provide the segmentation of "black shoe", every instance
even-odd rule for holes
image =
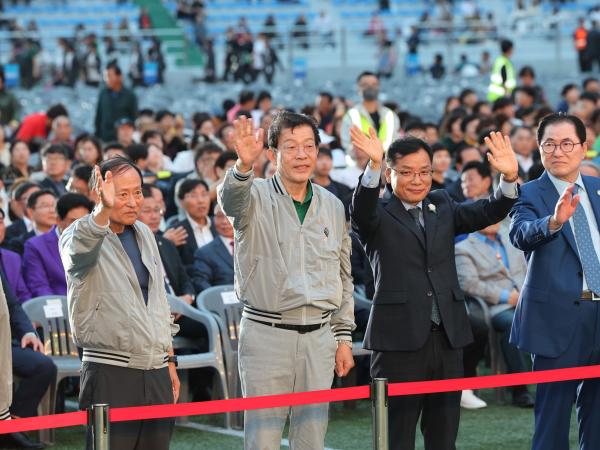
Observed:
[[[527,391],[524,391],[513,395],[513,399],[512,401],[513,405],[523,408],[532,408],[535,404],[533,396]]]
[[[43,449],[46,447],[44,445],[38,442],[33,441],[27,437],[24,433],[12,433],[4,435],[0,435],[0,448],[21,449]]]

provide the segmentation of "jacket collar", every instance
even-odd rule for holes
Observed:
[[[287,192],[283,183],[280,176],[276,173],[271,177],[270,182],[274,190],[279,194],[285,196],[290,196],[288,192]],[[314,183],[309,179],[308,182],[310,191],[308,191],[312,193],[311,200],[316,195],[316,191]]]
[[[554,214],[555,207],[560,195],[546,171],[545,171],[539,179],[539,185],[542,192],[541,197],[547,208],[548,214]],[[575,240],[575,238],[569,222],[566,222],[562,228],[562,233],[573,250],[577,255],[579,254]]]

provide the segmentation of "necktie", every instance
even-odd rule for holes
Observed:
[[[594,248],[588,220],[584,209],[580,201],[573,216],[573,222],[575,235],[578,249],[580,254],[580,258],[588,288],[590,290],[597,294],[600,294],[600,262]],[[580,189],[577,185],[574,190],[574,194]]]
[[[422,225],[421,226],[420,217],[420,209],[419,207],[415,207],[408,210],[409,213],[412,217],[417,227],[420,231],[423,237],[425,237],[425,232]]]
[[[413,218],[417,227],[420,231],[425,240],[425,231],[420,221],[420,208],[416,207],[417,208],[412,208],[408,210],[408,211]],[[431,321],[438,325],[441,323],[441,317],[439,309],[439,306],[437,302],[437,298],[434,296],[432,304]]]

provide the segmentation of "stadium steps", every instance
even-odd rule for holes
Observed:
[[[191,67],[203,66],[204,58],[202,52],[195,43],[186,36],[186,32],[177,22],[171,13],[163,4],[162,0],[134,0],[138,6],[146,8],[150,16],[152,23],[154,29],[178,29],[182,32],[172,36],[161,36],[163,42],[169,41],[168,50],[175,61],[178,67]]]

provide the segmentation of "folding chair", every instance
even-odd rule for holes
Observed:
[[[242,396],[238,370],[238,356],[237,352],[242,311],[242,305],[237,299],[233,285],[223,285],[209,288],[201,292],[197,297],[196,302],[198,309],[209,312],[214,315],[219,326],[222,346],[225,359],[225,366],[228,380],[229,394],[233,397],[240,397]],[[231,420],[232,427],[238,428],[242,428],[243,424],[243,413],[233,413]]]
[[[205,311],[200,310],[193,307],[177,297],[169,294],[167,295],[170,307],[172,313],[180,314],[202,324],[206,329],[208,333],[208,351],[204,351],[192,354],[186,354],[178,356],[178,370],[181,384],[180,393],[180,401],[183,402],[189,401],[189,389],[188,370],[198,368],[213,368],[217,373],[223,399],[229,398],[229,394],[227,378],[224,361],[224,357],[218,325],[213,316]],[[198,350],[198,343],[191,339],[182,337],[175,336],[173,343],[174,350],[183,349],[187,349]],[[225,414],[225,427],[230,428],[230,413]],[[185,422],[187,418],[180,418],[179,422]]]
[[[44,415],[55,413],[57,389],[61,381],[68,377],[80,377],[81,363],[76,346],[73,341],[68,318],[67,296],[52,295],[33,298],[22,304],[24,310],[36,328],[41,328],[43,332],[45,354],[51,357],[57,368],[56,384],[50,386],[39,406],[39,414]],[[40,431],[40,440],[50,444],[54,443],[55,435],[54,429]]]

